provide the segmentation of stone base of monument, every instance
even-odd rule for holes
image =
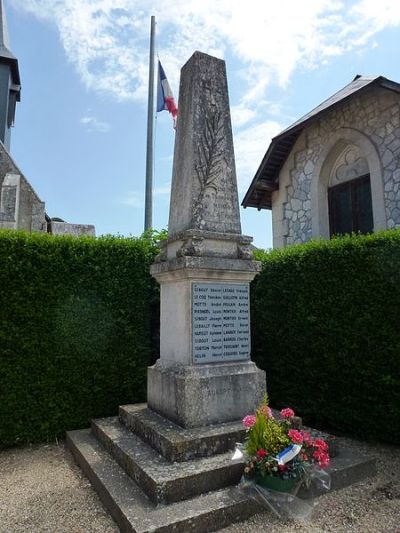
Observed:
[[[148,368],[147,383],[147,398],[149,407],[155,411],[183,427],[188,428],[235,420],[241,420],[247,414],[254,411],[254,406],[262,403],[265,392],[265,372],[261,370],[251,361],[226,363],[222,365],[199,365],[195,366],[173,365],[165,365],[160,358],[154,366]]]
[[[231,460],[236,442],[243,441],[245,434],[241,421],[236,421],[194,428],[182,428],[151,410],[145,404],[120,406],[119,416],[92,421],[91,430],[72,431],[67,434],[67,444],[81,467],[92,483],[103,503],[115,520],[122,531],[141,533],[159,532],[216,531],[234,522],[245,520],[263,509],[239,490],[237,486],[243,472],[243,463]],[[332,490],[340,489],[376,473],[375,460],[355,453],[348,449],[340,448],[329,468],[332,479]]]

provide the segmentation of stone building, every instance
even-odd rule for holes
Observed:
[[[382,229],[400,227],[400,84],[382,77],[369,78],[357,75],[353,81],[274,138],[267,151],[242,203],[243,207],[253,207],[272,210],[273,240],[274,247],[283,247],[290,244],[305,242],[311,238],[329,238],[333,235],[355,232],[366,233]]]
[[[63,221],[51,219],[45,212],[45,204],[40,199],[29,182],[14,162],[10,154],[10,146],[11,128],[14,123],[16,104],[20,101],[21,87],[18,60],[10,50],[7,26],[5,15],[3,0],[0,0],[0,229],[23,229],[29,231],[40,231],[54,233],[67,233],[75,235],[83,234],[94,235],[95,230],[93,225],[68,224]]]

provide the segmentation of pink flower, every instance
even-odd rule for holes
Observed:
[[[292,429],[288,431],[288,435],[294,444],[302,444],[303,442],[303,437],[301,433],[297,430]]]
[[[267,452],[263,449],[259,449],[256,453],[259,458],[262,458],[267,456]]]
[[[313,441],[313,446],[324,452],[327,452],[328,450],[328,445],[323,439],[319,438],[318,438]]]
[[[294,411],[290,408],[285,408],[280,411],[280,415],[285,418],[289,418],[295,416],[295,415]]]
[[[252,415],[248,415],[244,417],[242,422],[244,426],[248,429],[252,427],[255,424],[256,420],[256,416]]]

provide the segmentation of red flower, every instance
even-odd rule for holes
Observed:
[[[314,451],[313,456],[317,461],[320,468],[325,468],[329,465],[330,461],[330,459],[329,454],[319,449],[318,449]]]
[[[267,456],[267,452],[263,449],[259,449],[256,453],[258,458],[263,458]]]
[[[328,446],[326,442],[323,439],[319,438],[318,438],[313,441],[313,446],[324,452],[327,452],[328,450]]]
[[[283,465],[279,464],[278,466],[278,470],[281,472],[283,472],[287,470],[287,469],[286,465]]]
[[[303,442],[303,437],[301,433],[297,430],[292,429],[288,431],[288,435],[294,444],[302,444]]]

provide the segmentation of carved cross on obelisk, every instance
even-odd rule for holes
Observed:
[[[259,266],[252,258],[249,248],[252,239],[241,234],[239,207],[226,73],[224,61],[196,51],[182,69],[179,98],[179,112],[175,144],[168,239],[150,272],[161,284],[160,358],[154,366],[148,369],[148,406],[154,410],[184,427],[193,427],[239,419],[253,410],[262,400],[265,390],[265,373],[257,368],[250,358],[250,334],[249,283],[258,272]]]

